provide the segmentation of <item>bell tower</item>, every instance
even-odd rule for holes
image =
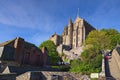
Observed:
[[[70,17],[68,24],[68,44],[71,48],[72,46],[72,42],[73,38],[72,40],[73,36],[73,26],[72,19]]]

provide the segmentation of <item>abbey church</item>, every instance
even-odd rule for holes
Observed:
[[[69,19],[68,24],[69,25],[65,26],[64,31],[63,30],[62,35],[57,35],[56,33],[50,37],[50,41],[51,39],[57,46],[61,44],[66,45],[72,48],[74,48],[81,47],[86,38],[90,31],[95,30],[96,29],[92,26],[86,21],[78,16],[77,17],[73,23],[72,19]]]

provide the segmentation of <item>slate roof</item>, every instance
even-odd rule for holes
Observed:
[[[31,43],[25,41],[25,49],[31,49],[33,47],[39,51],[41,50],[35,45]]]
[[[14,42],[16,38],[12,40],[9,40],[0,44],[0,47],[2,47],[13,42],[13,40]]]

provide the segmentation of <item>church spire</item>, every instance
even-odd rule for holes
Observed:
[[[77,16],[75,22],[75,23],[80,21],[81,19],[79,15],[79,7],[78,9]]]
[[[81,17],[79,15],[79,9],[78,7],[77,17]]]

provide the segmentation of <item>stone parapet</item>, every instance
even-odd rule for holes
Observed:
[[[105,61],[103,57],[102,62],[102,70],[100,74],[99,75],[100,78],[105,78],[106,77],[105,72]]]

